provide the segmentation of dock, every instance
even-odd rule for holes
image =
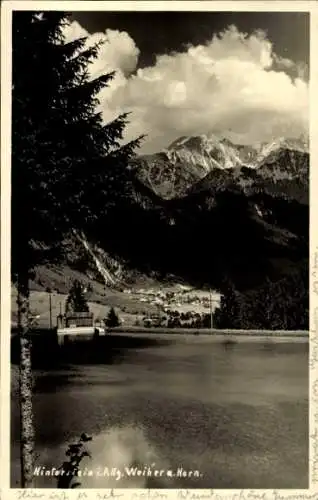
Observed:
[[[66,313],[64,316],[60,315],[57,319],[57,341],[60,346],[70,342],[87,341],[91,340],[105,334],[105,327],[101,326],[101,324],[95,324],[93,314],[88,312],[79,312],[77,313]]]

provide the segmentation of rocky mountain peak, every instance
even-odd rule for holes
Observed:
[[[308,150],[308,142],[304,136],[297,139],[290,139],[282,137],[267,143],[260,143],[251,145],[235,144],[225,137],[214,134],[204,134],[193,136],[183,136],[177,139],[161,152],[150,155],[141,156],[135,161],[137,175],[142,182],[163,198],[169,199],[185,195],[189,188],[210,174],[219,171],[228,172],[230,176],[238,177],[244,167],[257,170],[266,167],[266,177],[271,175],[270,165],[275,164],[275,173],[280,177],[286,173],[288,177],[298,174],[298,163],[302,164],[299,173],[307,169],[308,162],[302,160],[302,155],[307,156]]]

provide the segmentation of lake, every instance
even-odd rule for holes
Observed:
[[[56,488],[56,479],[51,475],[41,475],[39,471],[48,471],[62,464],[67,446],[85,432],[94,438],[88,445],[91,456],[83,461],[81,487],[157,488],[308,488],[308,340],[299,338],[297,342],[276,338],[257,338],[226,342],[206,336],[161,335],[155,340],[124,337],[119,341],[100,343],[95,349],[83,345],[77,348],[71,346],[60,354],[48,349],[42,351],[42,358],[55,357],[55,363],[36,364],[34,371],[34,407],[36,427],[36,462],[37,468],[36,487]],[[17,382],[17,366],[12,364],[12,401],[11,416],[12,438],[11,477],[12,487],[19,487],[19,422]]]

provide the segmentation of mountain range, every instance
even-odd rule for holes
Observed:
[[[106,222],[102,221],[97,231],[103,248],[122,259],[128,265],[148,273],[154,271],[163,276],[170,273],[197,284],[210,284],[217,288],[222,286],[225,279],[230,279],[237,288],[249,289],[259,285],[266,279],[277,280],[304,263],[308,258],[309,224],[309,158],[308,145],[304,139],[295,140],[281,139],[271,143],[251,146],[235,145],[225,138],[199,136],[180,138],[159,154],[136,156],[129,169],[131,189],[130,197],[116,206]]]
[[[79,266],[82,273],[95,266],[108,287],[121,281],[134,269],[145,275],[155,275],[159,280],[172,275],[196,286],[210,286],[221,291],[225,282],[231,281],[237,290],[253,290],[268,280],[275,282],[301,269],[308,269],[309,251],[309,154],[308,145],[304,139],[294,140],[281,138],[268,144],[246,145],[235,145],[227,139],[214,136],[181,137],[163,151],[156,154],[136,156],[125,174],[127,189],[124,196],[119,196],[108,212],[108,216],[99,219],[87,234],[79,256],[67,263],[70,267]],[[120,268],[120,280],[117,275]]]
[[[309,168],[308,156],[309,146],[304,137],[296,140],[281,138],[270,143],[262,143],[254,145],[237,145],[225,138],[220,138],[214,135],[202,135],[193,137],[182,137],[173,142],[168,148],[156,154],[138,156],[133,163],[133,168],[138,178],[155,193],[163,199],[172,199],[178,197],[182,197],[195,190],[210,183],[217,186],[221,183],[229,185],[234,183],[247,189],[253,184],[268,183],[268,179],[272,184],[283,185],[280,194],[284,194],[284,185],[289,181],[304,183],[308,188]]]

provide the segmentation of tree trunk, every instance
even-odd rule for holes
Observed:
[[[20,364],[19,381],[20,413],[20,446],[21,468],[21,484],[22,488],[31,488],[33,485],[33,478],[34,432],[33,417],[32,398],[33,382],[31,360],[31,344],[29,324],[29,281],[27,272],[20,272],[18,278],[18,297],[17,301],[18,307],[18,324],[20,344]]]

